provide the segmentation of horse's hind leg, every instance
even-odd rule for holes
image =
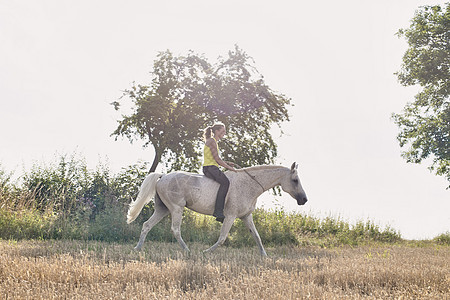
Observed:
[[[158,195],[156,195],[155,200],[155,210],[151,217],[143,224],[143,226],[140,237],[139,241],[135,249],[139,251],[142,247],[147,235],[150,230],[166,216],[169,214],[169,211],[165,205],[163,204]]]
[[[185,207],[176,207],[171,211],[171,215],[172,221],[171,229],[175,237],[183,249],[184,250],[189,252],[189,249],[183,240],[181,234],[181,229],[182,216],[184,208]]]
[[[248,216],[241,218],[244,223],[250,231],[258,246],[261,254],[263,256],[267,256],[267,255],[263,246],[262,243],[261,239],[258,233],[254,224],[252,214],[249,214]]]

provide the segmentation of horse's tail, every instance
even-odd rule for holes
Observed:
[[[165,174],[156,173],[152,173],[146,177],[142,184],[138,195],[135,201],[131,202],[129,208],[127,215],[127,223],[129,224],[135,220],[138,216],[145,205],[149,203],[156,193],[156,184],[159,178]]]

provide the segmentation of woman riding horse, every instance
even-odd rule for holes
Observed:
[[[204,147],[203,172],[205,176],[214,180],[220,184],[216,199],[215,208],[213,215],[216,219],[218,221],[223,223],[225,217],[223,211],[226,197],[229,187],[229,181],[225,174],[218,168],[219,165],[231,171],[236,171],[233,167],[234,163],[230,162],[226,162],[221,159],[219,155],[218,141],[223,138],[226,133],[225,125],[221,123],[215,123],[213,126],[207,127],[204,131],[205,146]]]

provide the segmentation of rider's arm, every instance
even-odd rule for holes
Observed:
[[[232,171],[236,171],[233,167],[228,164],[219,157],[217,149],[217,145],[214,139],[208,139],[206,142],[206,144],[210,149],[213,157],[218,164],[223,167],[227,169]]]

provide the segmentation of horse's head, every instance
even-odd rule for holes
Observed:
[[[298,170],[298,166],[299,165],[294,162],[291,167],[289,174],[288,174],[283,178],[281,183],[281,187],[283,191],[288,193],[294,198],[297,200],[298,205],[304,205],[307,201],[307,197],[305,192],[303,189],[299,178],[297,168]]]

